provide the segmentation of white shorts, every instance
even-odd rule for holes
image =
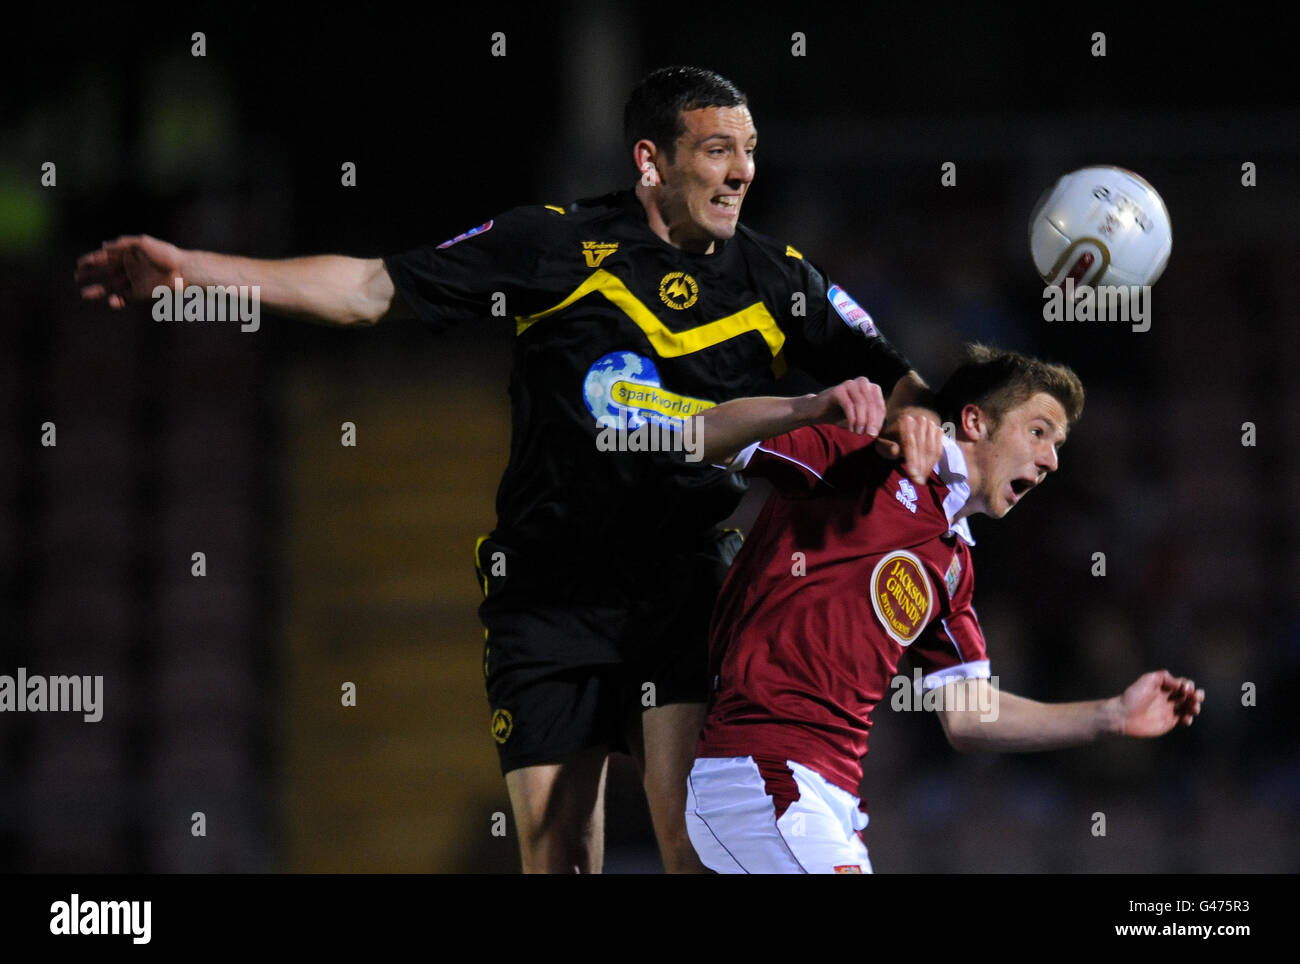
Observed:
[[[687,827],[692,844],[705,865],[719,873],[872,873],[867,848],[858,834],[868,823],[856,796],[836,786],[812,770],[796,762],[787,761],[800,795],[778,819],[758,766],[751,756],[731,758],[697,758],[688,777],[686,812]]]

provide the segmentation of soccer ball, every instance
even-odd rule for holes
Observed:
[[[1172,231],[1168,211],[1155,189],[1136,173],[1116,166],[1097,166],[1078,170],[1061,177],[1036,205],[1028,227],[1031,253],[1038,272],[1046,284],[1062,286],[1072,277],[1075,290],[1082,286],[1154,284],[1165,268],[1172,248]]]

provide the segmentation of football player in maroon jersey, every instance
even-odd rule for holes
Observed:
[[[1070,368],[976,345],[939,394],[941,414],[955,427],[925,487],[917,487],[873,450],[871,434],[879,427],[879,388],[860,378],[803,398],[749,398],[730,401],[697,417],[702,456],[771,480],[775,488],[728,575],[714,612],[710,636],[711,690],[706,720],[688,783],[687,823],[692,842],[705,864],[719,872],[870,872],[870,863],[860,833],[867,822],[857,795],[872,710],[888,692],[905,649],[923,675],[918,684],[925,707],[936,709],[949,740],[957,750],[1045,750],[1082,744],[1107,736],[1155,737],[1194,720],[1205,694],[1192,681],[1161,670],[1144,674],[1117,697],[1050,705],[998,690],[990,678],[985,642],[972,602],[970,514],[1004,515],[1058,467],[1058,449],[1083,409],[1083,387]],[[941,430],[928,419],[907,417],[901,429],[923,441]]]

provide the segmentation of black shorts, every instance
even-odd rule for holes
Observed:
[[[596,746],[626,752],[644,709],[675,703],[707,701],[708,627],[717,594],[742,540],[738,531],[726,529],[688,551],[665,558],[653,577],[641,580],[632,590],[597,601],[572,602],[511,581],[508,574],[520,570],[514,552],[491,539],[481,539],[476,549],[476,570],[486,597],[478,612],[486,629],[483,665],[490,709],[490,731],[497,746],[503,773],[526,766],[559,762],[578,751]]]

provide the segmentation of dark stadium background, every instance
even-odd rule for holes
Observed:
[[[1156,742],[1118,742],[1042,756],[957,756],[927,715],[877,711],[864,787],[873,818],[867,840],[878,871],[1294,872],[1300,869],[1300,769],[1290,703],[1300,678],[1300,490],[1297,278],[1300,132],[1289,37],[1240,8],[1159,20],[1125,9],[1085,11],[750,9],[704,18],[701,8],[628,3],[468,8],[413,18],[372,5],[328,14],[249,3],[153,20],[116,13],[14,12],[0,103],[0,672],[104,674],[104,721],[92,725],[71,714],[0,715],[0,871],[513,871],[519,866],[514,838],[492,836],[493,813],[509,811],[489,734],[470,549],[493,524],[493,493],[507,453],[510,326],[486,320],[434,340],[412,323],[346,332],[263,317],[261,331],[151,321],[148,305],[117,313],[80,302],[71,277],[76,256],[119,234],[146,232],[187,247],[271,257],[330,252],[372,256],[450,237],[518,203],[559,203],[632,183],[619,132],[623,98],[643,72],[668,62],[697,63],[723,72],[749,94],[761,139],[746,224],[795,244],[852,293],[933,382],[942,381],[963,338],[979,338],[1070,362],[1090,394],[1057,476],[1000,524],[976,519],[977,598],[996,672],[1007,689],[1049,701],[1110,696],[1150,667],[1193,676],[1209,695],[1198,724]],[[1155,292],[1153,328],[1045,322],[1025,235],[1033,201],[1061,173],[1096,162],[1130,166],[1158,186],[1173,216],[1174,256]],[[626,758],[611,767],[608,871],[657,870],[643,802]],[[356,422],[358,447],[340,447],[339,424]],[[1107,57],[1088,55],[1093,30],[1107,32]],[[190,577],[191,552],[207,553],[208,576]],[[57,423],[57,448],[38,444],[44,421]],[[57,163],[57,187],[39,186],[43,162]],[[357,187],[340,186],[342,162],[357,163]],[[957,186],[940,187],[942,162],[957,163]],[[340,706],[342,682],[356,682],[358,706]],[[207,57],[189,55],[194,30],[206,32]],[[1258,166],[1258,187],[1240,186],[1244,161]],[[806,33],[807,57],[790,56],[792,32]],[[490,57],[492,32],[506,33],[507,56]],[[207,836],[190,835],[192,813],[206,814]],[[1106,577],[1091,576],[1092,553],[1106,553]],[[1257,445],[1240,444],[1245,421],[1256,425]],[[1095,812],[1106,814],[1106,837],[1091,835]],[[1257,686],[1257,706],[1242,706],[1244,683]]]

